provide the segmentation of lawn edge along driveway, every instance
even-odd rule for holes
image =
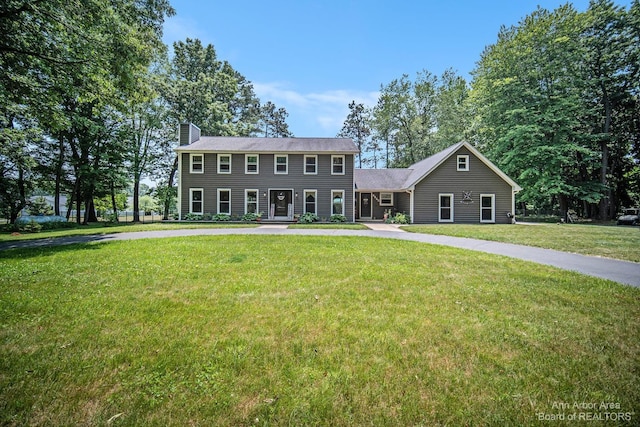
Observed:
[[[144,232],[129,232],[114,234],[73,236],[60,238],[32,240],[0,243],[0,250],[41,247],[79,243],[103,242],[151,238],[163,238],[208,235],[298,235],[321,236],[354,236],[388,238],[448,246],[505,256],[551,266],[640,288],[640,263],[570,253],[553,250],[513,244],[458,237],[376,230],[305,229],[260,228],[187,229],[165,230]]]

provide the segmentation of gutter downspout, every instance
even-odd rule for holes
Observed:
[[[177,201],[178,215],[178,219],[180,222],[183,218],[182,217],[182,188],[181,184],[182,180],[182,152],[178,152],[178,177],[177,181],[178,187]]]
[[[408,190],[405,191],[410,194],[410,223],[413,224],[414,222],[414,189],[416,188],[412,188]]]

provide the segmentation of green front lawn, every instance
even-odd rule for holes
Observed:
[[[0,252],[0,425],[161,425],[336,425],[538,425],[540,416],[581,411],[557,408],[558,403],[598,405],[609,401],[621,409],[583,411],[632,413],[631,419],[616,425],[637,425],[640,418],[640,289],[512,259],[456,249],[395,240],[347,237],[257,236],[204,236],[185,238],[143,240]]]
[[[443,235],[462,237],[519,244],[588,255],[606,257],[636,262],[640,262],[640,227],[606,226],[567,224],[527,224],[497,225],[435,224],[433,225],[414,225],[401,227],[406,231],[419,233]]]
[[[46,238],[54,238],[78,235],[94,235],[118,233],[129,232],[166,230],[177,229],[221,228],[253,228],[259,226],[257,223],[215,223],[211,222],[207,223],[196,223],[182,222],[178,223],[164,222],[156,223],[124,223],[116,225],[107,225],[107,223],[94,223],[87,225],[80,225],[69,228],[35,233],[21,232],[17,233],[9,232],[0,232],[0,242],[24,240],[30,240]]]

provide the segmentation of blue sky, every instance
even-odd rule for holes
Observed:
[[[348,103],[354,100],[369,106],[375,105],[380,87],[405,74],[415,77],[416,73],[425,69],[437,75],[451,67],[470,82],[470,74],[486,45],[495,43],[501,25],[515,25],[539,6],[551,10],[567,2],[558,0],[463,0],[447,1],[415,0],[409,1],[305,0],[269,1],[171,0],[177,14],[166,22],[164,39],[167,44],[190,37],[199,39],[206,44],[213,44],[220,60],[226,60],[239,72],[254,84],[254,89],[263,104],[269,101],[287,109],[289,129],[298,137],[333,137],[339,132],[348,113]],[[585,11],[589,0],[577,0],[572,2],[577,11]],[[617,0],[617,4],[628,5],[631,1]]]

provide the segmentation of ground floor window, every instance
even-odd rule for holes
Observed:
[[[231,215],[231,189],[218,189],[218,214],[226,214]]]
[[[439,222],[453,222],[454,218],[453,205],[453,194],[439,194]]]
[[[304,213],[310,213],[317,214],[316,208],[317,192],[316,190],[305,190],[304,193],[305,206],[304,207]]]
[[[380,200],[379,202],[380,206],[393,206],[393,193],[389,192],[381,192],[380,195]]]
[[[245,213],[258,213],[258,190],[245,190]]]
[[[191,188],[189,191],[190,209],[190,213],[195,214],[203,214],[203,189],[199,188]]]
[[[495,194],[480,194],[480,223],[495,223]]]
[[[344,190],[332,190],[331,194],[332,204],[332,215],[345,215],[344,210]]]

